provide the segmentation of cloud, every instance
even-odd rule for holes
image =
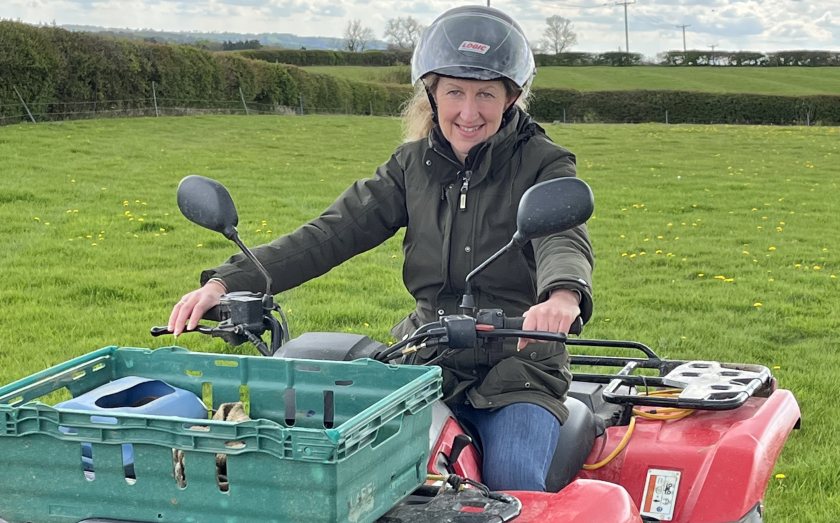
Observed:
[[[425,26],[446,9],[466,3],[453,0],[69,0],[0,0],[0,18],[17,19],[32,23],[83,24],[120,28],[146,28],[171,31],[206,31],[252,33],[290,33],[302,36],[322,36],[341,37],[348,20],[359,19],[380,38],[388,20],[397,17],[412,16]],[[720,49],[765,51],[816,48],[840,51],[840,2],[832,0],[639,0],[627,6],[630,49],[651,57],[660,52],[682,48],[682,30],[679,26],[685,25],[687,45],[694,48],[706,48],[714,43]],[[625,46],[624,8],[611,0],[518,0],[514,2],[496,2],[520,23],[530,41],[541,40],[547,17],[557,14],[569,19],[579,36],[575,51],[602,52]],[[476,4],[484,4],[483,0],[469,0]]]

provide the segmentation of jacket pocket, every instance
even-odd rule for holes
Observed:
[[[539,361],[531,361],[516,357],[508,357],[497,363],[488,373],[476,389],[477,394],[489,398],[513,392],[541,392],[554,397],[563,397],[567,391],[569,379],[563,371],[562,359],[555,355]]]

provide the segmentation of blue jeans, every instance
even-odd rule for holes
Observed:
[[[555,452],[561,426],[557,418],[547,410],[534,404],[516,403],[496,410],[476,409],[469,405],[456,405],[453,411],[457,418],[471,433],[479,438],[478,445],[482,453],[482,482],[492,490],[545,491],[547,474]]]

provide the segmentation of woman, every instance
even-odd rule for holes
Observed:
[[[465,6],[446,11],[427,28],[412,58],[412,79],[417,91],[403,114],[407,140],[371,178],[355,182],[322,215],[292,233],[253,250],[274,278],[272,292],[281,292],[320,275],[353,256],[377,246],[405,226],[403,278],[416,303],[416,309],[391,331],[399,339],[443,314],[457,314],[466,274],[508,242],[516,228],[516,212],[521,195],[534,184],[552,178],[575,175],[574,155],[553,143],[524,110],[535,67],[533,56],[521,28],[505,14],[491,7]],[[563,403],[570,379],[567,354],[564,347],[522,340],[515,344],[479,355],[464,351],[443,362],[445,400],[478,437],[483,455],[483,478],[492,490],[546,490],[546,475],[567,410]],[[587,231],[584,226],[534,241],[524,251],[507,253],[472,280],[473,295],[479,308],[501,308],[509,315],[525,315],[524,329],[566,333],[577,316],[587,321],[592,312],[591,281],[593,257]],[[168,326],[175,334],[195,328],[200,318],[227,291],[263,289],[264,281],[251,262],[239,254],[220,267],[201,273],[202,287],[185,295],[172,311]]]

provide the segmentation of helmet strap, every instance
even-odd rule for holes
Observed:
[[[432,122],[436,125],[439,123],[438,118],[438,114],[437,105],[433,95],[431,91],[428,86],[424,84],[425,90],[431,107],[432,113]]]

